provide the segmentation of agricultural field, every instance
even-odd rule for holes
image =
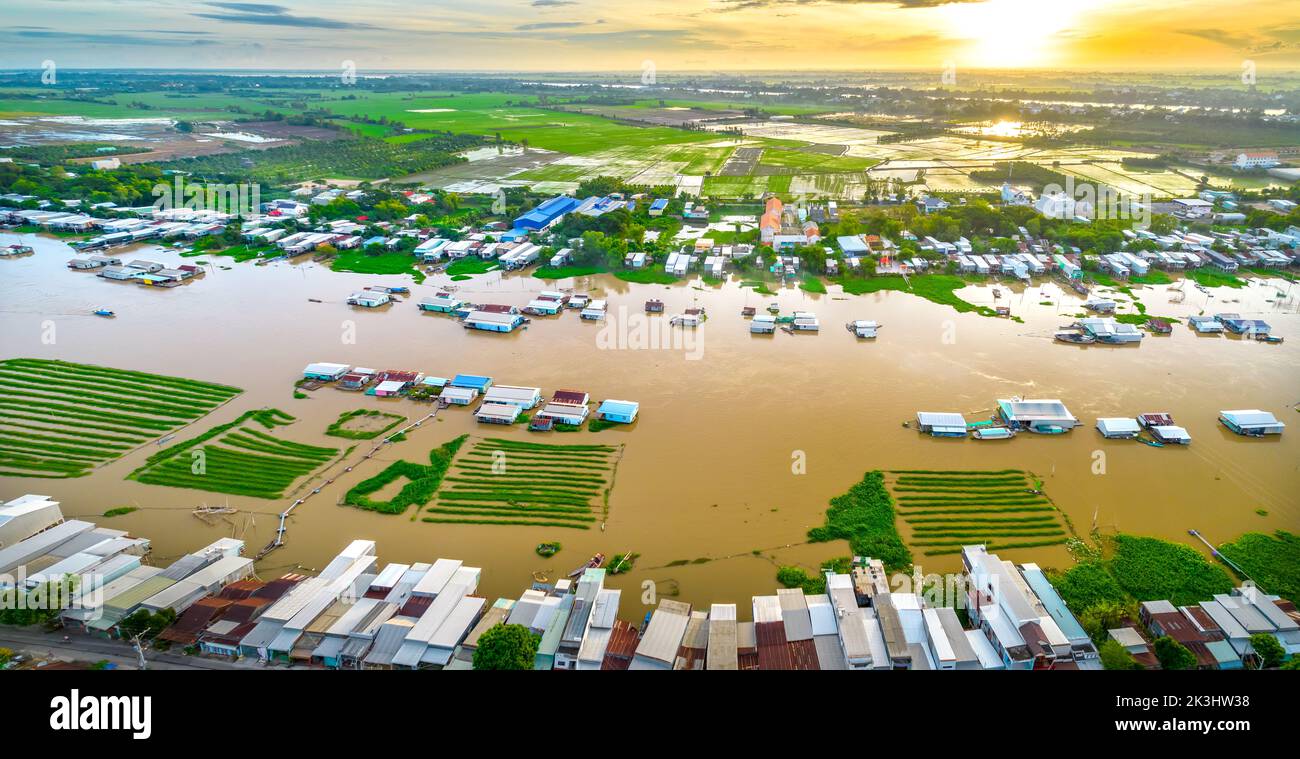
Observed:
[[[82,476],[148,442],[160,438],[196,420],[240,394],[237,388],[189,379],[52,360],[18,358],[0,361],[0,476],[61,478]]]
[[[344,412],[326,430],[326,435],[350,439],[367,440],[375,438],[408,419],[404,415],[391,413],[378,410],[357,409],[352,411]]]
[[[468,437],[462,435],[431,451],[428,465],[400,460],[392,463],[378,474],[359,483],[345,494],[343,503],[363,509],[391,515],[401,514],[414,505],[418,509],[428,503],[440,486],[454,458]],[[399,481],[405,481],[399,491],[392,497],[385,500],[371,496]]]
[[[455,461],[433,505],[426,508],[423,522],[531,525],[587,529],[606,513],[621,447],[612,445],[568,445],[536,443],[495,438],[486,438],[478,441]]]
[[[963,545],[983,543],[992,551],[1060,544],[1066,542],[1070,532],[1057,509],[1025,472],[1018,470],[986,471],[913,471],[890,471],[887,483],[897,505],[898,514],[911,533],[907,543],[929,556],[958,553]]]
[[[248,411],[232,422],[218,426],[191,440],[168,447],[150,456],[144,465],[127,477],[143,483],[270,499],[278,498],[299,479],[324,465],[339,453],[339,449],[302,444],[281,439],[267,432],[296,421],[293,416],[276,409]]]

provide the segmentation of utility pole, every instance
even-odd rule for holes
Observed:
[[[147,670],[147,662],[144,655],[144,650],[142,640],[143,633],[137,633],[132,639],[133,647],[137,653],[141,670]]]

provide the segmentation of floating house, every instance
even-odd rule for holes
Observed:
[[[370,290],[364,290],[352,293],[347,300],[347,304],[368,308],[374,308],[382,306],[391,302],[391,298],[388,293],[382,291]]]
[[[774,333],[776,329],[776,317],[772,315],[755,315],[751,321],[750,326],[750,332],[753,333],[763,334]]]
[[[583,294],[576,294],[571,296],[566,304],[567,307],[573,309],[583,309],[589,304],[591,300],[590,296]]]
[[[1188,320],[1191,327],[1199,333],[1206,334],[1218,334],[1224,332],[1224,326],[1220,321],[1210,316],[1191,316]]]
[[[703,319],[702,315],[698,314],[688,314],[673,315],[669,321],[670,325],[675,326],[679,326],[693,328],[700,326]]]
[[[1116,305],[1115,301],[1096,298],[1088,300],[1083,304],[1086,309],[1099,313],[1112,313],[1116,310]]]
[[[877,331],[880,326],[876,321],[857,320],[857,321],[849,322],[846,326],[849,331],[853,333],[856,337],[864,339],[875,339],[877,336]]]
[[[796,331],[810,331],[814,332],[819,331],[819,323],[815,314],[811,312],[796,311],[793,315],[793,321],[791,324],[791,328]]]
[[[1285,424],[1276,418],[1272,413],[1256,409],[1246,409],[1244,410],[1224,410],[1219,412],[1219,421],[1229,429],[1238,434],[1247,436],[1260,437],[1271,434],[1281,434],[1285,428]]]
[[[349,364],[327,363],[312,363],[305,368],[303,374],[305,379],[323,381],[335,381],[347,374],[350,368]]]
[[[1078,324],[1081,330],[1098,342],[1110,344],[1120,344],[1139,343],[1143,338],[1143,333],[1134,325],[1116,321],[1109,318],[1086,318],[1078,320]]]
[[[1155,425],[1148,428],[1155,440],[1161,443],[1168,444],[1190,445],[1191,441],[1191,437],[1186,430],[1182,427],[1174,425]]]
[[[581,425],[587,418],[589,411],[589,407],[585,402],[581,404],[558,402],[553,400],[547,404],[535,415],[534,419],[549,419],[558,424]]]
[[[464,326],[469,329],[504,333],[511,332],[526,322],[522,315],[477,310],[472,312],[465,318]]]
[[[602,402],[596,411],[598,418],[606,421],[622,423],[632,423],[636,418],[639,411],[639,403],[632,401],[609,399]]]
[[[418,308],[423,311],[428,311],[442,313],[452,313],[464,304],[464,302],[448,293],[439,293],[432,297],[426,297],[421,299],[418,304]]]
[[[486,395],[485,400],[475,412],[475,418],[479,423],[512,424],[516,421],[521,413],[521,407],[511,404],[486,402]]]
[[[644,309],[646,313],[660,313],[664,312],[665,306],[664,301],[652,299],[645,302]]]
[[[555,315],[559,313],[563,306],[562,302],[555,300],[543,299],[539,298],[531,301],[522,309],[525,313],[536,315]]]
[[[478,397],[479,393],[476,389],[464,387],[448,386],[443,389],[438,398],[448,404],[468,406]]]
[[[493,385],[483,393],[484,404],[491,403],[509,405],[525,410],[534,408],[541,400],[541,388],[503,385]]]
[[[408,386],[408,383],[398,380],[383,380],[373,390],[373,394],[378,397],[396,397],[404,393]]]
[[[1125,417],[1121,418],[1097,418],[1096,427],[1104,437],[1114,439],[1131,439],[1137,437],[1141,429],[1136,419]]]
[[[917,423],[919,431],[938,437],[965,437],[967,433],[967,425],[963,416],[959,413],[937,412],[923,412],[917,412]]]
[[[607,305],[605,300],[599,299],[590,302],[580,313],[580,317],[585,320],[604,320],[606,313]]]
[[[1057,434],[1067,432],[1078,424],[1078,419],[1072,415],[1059,399],[1024,399],[997,399],[999,415],[1011,430],[1027,429],[1032,432],[1047,434]]]
[[[1221,315],[1219,321],[1227,330],[1235,334],[1268,335],[1271,329],[1270,325],[1262,320],[1242,318],[1238,316],[1230,317],[1226,315]]]

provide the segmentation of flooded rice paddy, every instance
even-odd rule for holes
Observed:
[[[328,361],[449,376],[458,372],[490,375],[500,383],[585,390],[595,399],[624,398],[642,403],[635,425],[596,432],[529,434],[522,426],[477,425],[467,408],[448,408],[369,461],[356,463],[371,444],[358,440],[350,474],[337,465],[272,501],[125,480],[158,447],[151,443],[78,479],[0,479],[3,496],[45,492],[61,501],[67,515],[95,518],[111,507],[138,506],[134,513],[101,521],[152,539],[159,562],[223,535],[243,535],[252,554],[272,538],[279,510],[316,487],[322,488],[290,518],[286,544],[258,564],[263,578],[297,567],[317,569],[350,538],[376,538],[385,560],[409,562],[450,555],[485,568],[483,593],[514,596],[540,571],[555,579],[596,553],[640,553],[636,570],[610,580],[637,596],[643,580],[696,604],[772,592],[778,564],[815,565],[848,552],[846,543],[805,544],[805,531],[821,523],[826,504],[872,469],[1027,469],[1044,480],[1044,489],[1081,534],[1096,526],[1185,541],[1191,527],[1220,543],[1248,530],[1300,529],[1300,360],[1299,284],[1256,279],[1245,289],[1134,289],[1152,315],[1176,317],[1229,310],[1264,319],[1289,340],[1280,346],[1226,337],[1199,337],[1180,324],[1171,336],[1148,336],[1139,347],[1069,346],[1053,342],[1050,334],[1081,311],[1079,297],[1049,281],[1028,286],[970,286],[958,294],[974,304],[1007,305],[1024,323],[963,313],[907,294],[817,295],[790,288],[768,297],[738,284],[639,285],[604,276],[552,283],[527,276],[490,273],[457,284],[433,275],[403,303],[371,311],[346,306],[347,294],[369,284],[410,285],[409,277],[341,274],[311,263],[236,264],[216,256],[182,260],[174,251],[145,246],[112,254],[175,263],[209,260],[206,275],[181,287],[154,290],[65,269],[72,252],[58,240],[22,235],[36,254],[0,262],[0,356],[62,359],[188,377],[241,387],[246,392],[175,435],[179,443],[260,406],[283,409],[298,419],[275,434],[303,444],[343,448],[353,443],[324,434],[343,411],[369,407],[420,419],[430,406],[322,388],[295,400],[292,385],[308,362]],[[604,529],[432,524],[335,505],[347,489],[398,459],[427,463],[430,450],[464,433],[550,443],[623,445]],[[525,305],[538,290],[568,287],[609,299],[611,319],[604,325],[580,321],[575,312],[533,319],[530,328],[508,335],[471,332],[446,316],[420,313],[413,302],[449,283],[467,300]],[[1066,436],[1022,435],[1011,441],[933,439],[903,426],[918,410],[963,412],[971,422],[991,415],[996,397],[1061,397],[1083,425]],[[1103,440],[1092,427],[1097,416],[1128,416],[1166,410],[1194,436],[1188,448]],[[773,303],[818,313],[822,333],[753,336],[739,310]],[[1267,408],[1292,426],[1280,439],[1237,438],[1216,422],[1218,409]],[[690,338],[656,325],[689,307],[705,307],[709,318]],[[1064,567],[1070,559],[1062,546],[1006,551],[1012,559]],[[841,326],[858,318],[882,322],[879,340],[860,343]],[[190,514],[197,506],[230,504],[240,511],[210,525]],[[956,556],[924,557],[913,551],[926,572],[956,569]],[[564,550],[547,560],[533,553],[543,540],[559,540]],[[665,301],[665,313],[645,321],[642,304],[651,297]],[[90,315],[101,306],[116,311],[114,320]]]

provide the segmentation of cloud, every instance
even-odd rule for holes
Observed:
[[[532,31],[552,29],[580,27],[586,25],[585,22],[541,22],[539,23],[526,24],[516,27],[516,31]]]
[[[932,8],[952,4],[975,3],[983,2],[987,0],[714,0],[718,6],[718,10],[723,12],[784,6],[805,6],[831,4],[838,5],[889,5],[899,8],[909,9],[920,8]]]
[[[185,37],[180,39],[164,37],[155,37],[138,34],[123,33],[101,34],[86,32],[71,32],[51,30],[43,27],[11,27],[0,32],[0,40],[10,39],[16,43],[22,41],[32,42],[43,41],[58,43],[91,44],[138,46],[167,46],[171,47],[209,45],[217,44],[215,40]],[[169,34],[166,32],[157,32],[161,34]],[[195,34],[206,34],[197,31]]]
[[[225,13],[192,13],[195,17],[234,23],[271,26],[328,29],[375,29],[370,24],[315,17],[297,16],[291,15],[286,7],[272,4],[229,2],[210,2],[205,5],[231,12]]]
[[[531,6],[536,7],[554,7],[576,5],[575,0],[532,0]]]

